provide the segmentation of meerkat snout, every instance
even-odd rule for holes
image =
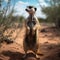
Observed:
[[[36,12],[37,8],[36,8],[32,6],[27,6],[27,8],[25,10],[30,14],[32,14]]]

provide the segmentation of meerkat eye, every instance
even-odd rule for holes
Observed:
[[[38,8],[35,8],[35,12],[37,9]]]

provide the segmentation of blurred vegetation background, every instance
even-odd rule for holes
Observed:
[[[9,28],[13,28],[22,27],[23,26],[23,22],[25,18],[22,16],[13,16],[14,11],[15,12],[14,8],[15,4],[12,5],[14,6],[10,9],[11,6],[11,0],[7,0],[9,1],[4,5],[5,0],[0,0],[0,43],[2,39],[3,41],[3,39],[7,37],[5,35],[4,37],[4,32]],[[12,10],[10,11],[8,10]],[[15,3],[15,0],[14,1]],[[8,14],[8,12],[9,12],[9,13]]]
[[[42,11],[45,15],[46,13],[47,18],[46,19],[45,18],[46,22],[51,22],[55,23],[56,27],[59,28],[60,28],[60,0],[46,0],[46,2],[50,5],[47,7],[42,7]]]
[[[23,21],[24,17],[22,16],[13,16],[13,14],[15,11],[14,12],[14,7],[15,5],[12,7],[10,12],[8,14],[9,9],[10,11],[11,4],[11,0],[8,0],[8,1],[5,5],[4,7],[3,4],[5,1],[4,0],[0,0],[0,27],[3,26],[3,28],[4,26],[3,31],[7,29],[5,28],[12,27],[12,25],[16,22],[17,24],[17,22],[21,24]]]

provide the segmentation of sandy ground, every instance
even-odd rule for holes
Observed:
[[[40,48],[39,46],[40,53],[43,55],[40,55],[40,60],[60,60],[60,35],[59,31],[56,30],[56,28],[47,26],[48,25],[41,25],[41,30],[39,32],[39,38]],[[22,28],[18,28],[14,29],[16,28],[7,29],[7,32],[6,30],[4,34],[6,35],[4,36],[9,36],[10,39],[14,40],[14,42],[9,44],[8,44],[5,42],[1,43],[0,54],[0,60],[21,60],[22,57],[25,53],[23,47],[23,41],[25,34],[25,28],[24,27]]]

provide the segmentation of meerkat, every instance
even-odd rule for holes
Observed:
[[[39,41],[38,34],[39,36],[38,32],[39,34],[40,24],[37,17],[36,18],[35,14],[36,10],[38,9],[32,6],[27,6],[27,8],[25,9],[28,13],[29,15],[25,21],[26,33],[24,43],[24,49],[26,54],[28,50],[33,50],[36,54],[38,47]]]

